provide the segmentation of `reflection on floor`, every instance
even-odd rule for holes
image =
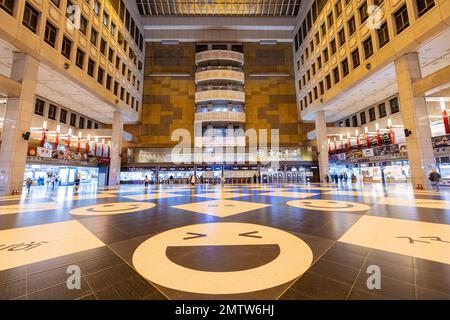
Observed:
[[[450,190],[435,192],[416,192],[407,185],[389,185],[278,184],[268,185],[185,186],[181,185],[151,186],[132,185],[115,188],[84,186],[75,194],[72,187],[32,188],[30,195],[0,197],[0,299],[395,299],[450,299]]]

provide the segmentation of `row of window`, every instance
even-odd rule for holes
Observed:
[[[302,76],[298,81],[299,91],[316,73],[316,72],[322,68],[323,63],[327,63],[330,58],[330,51],[332,56],[337,52],[335,38],[330,43],[329,47],[325,48],[308,70]],[[313,88],[300,102],[301,111],[325,92],[325,87],[322,80],[317,87]],[[396,29],[404,31],[409,25],[406,3],[394,13]],[[341,73],[338,65],[332,71],[334,85],[339,82],[341,78],[345,77],[350,73],[349,60],[346,58],[340,62]],[[385,20],[376,32],[378,40],[378,48],[382,48],[385,44],[389,42],[389,34],[388,25]],[[363,55],[366,60],[374,54],[374,48],[371,34],[366,39],[362,41]],[[361,64],[359,49],[357,48],[351,52],[351,60],[353,69],[355,69]],[[343,28],[338,34],[339,41],[339,45],[345,44],[345,33]],[[326,90],[332,87],[331,75],[327,75],[325,78]],[[354,17],[349,19],[348,27],[348,31],[352,30],[355,31],[354,26]],[[302,54],[301,58],[297,63],[297,68],[300,69],[300,62],[304,64],[304,55]],[[427,0],[430,9],[434,4],[433,0]],[[307,59],[308,48],[304,52]]]
[[[344,120],[338,122],[338,127],[358,127],[363,125],[368,122],[366,116],[366,110],[359,112],[359,114],[355,114],[349,117]],[[386,117],[387,113],[386,105],[384,102],[368,109],[369,121],[370,122],[377,120],[376,110],[375,109],[377,106],[378,112],[378,119]],[[394,114],[398,112],[400,108],[398,98],[396,97],[389,100],[390,114]],[[359,115],[359,120],[358,118]]]
[[[59,122],[64,124],[68,124],[73,127],[77,127],[80,129],[98,129],[100,124],[90,119],[86,118],[82,116],[78,116],[76,113],[70,112],[70,118],[69,115],[69,111],[63,108],[60,108],[59,118]],[[36,98],[35,104],[34,113],[41,116],[44,116],[45,102],[46,101]],[[47,114],[47,118],[53,120],[57,121],[57,113],[58,107],[50,103]]]

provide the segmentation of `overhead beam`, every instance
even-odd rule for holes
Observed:
[[[11,98],[15,98],[20,97],[21,87],[21,83],[17,81],[11,79],[1,74],[0,75],[0,93],[6,96]]]
[[[421,79],[415,80],[412,85],[413,95],[416,96],[421,96],[426,94],[431,94],[434,92],[441,90],[446,87],[450,86],[450,65],[449,65]]]

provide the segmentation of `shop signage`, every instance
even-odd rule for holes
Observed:
[[[382,161],[393,160],[407,157],[407,149],[405,143],[397,143],[399,144],[384,145],[379,147],[373,148],[368,148],[361,150],[353,150],[349,152],[331,155],[331,160],[334,161],[362,162],[369,161]]]
[[[89,156],[85,154],[77,153],[68,151],[56,150],[41,147],[29,146],[27,154],[27,160],[37,162],[44,161],[57,163],[72,164],[90,165],[107,164],[110,162],[110,158],[104,158]]]

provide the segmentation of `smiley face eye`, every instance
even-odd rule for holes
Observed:
[[[206,236],[208,235],[204,234],[197,233],[188,232],[185,234],[190,235],[190,237],[186,237],[182,239],[185,240],[187,240],[199,238],[204,237],[208,237]]]
[[[262,236],[260,236],[254,235],[260,232],[258,231],[251,231],[253,232],[248,232],[239,234],[239,236],[245,237],[258,238],[262,238]]]

